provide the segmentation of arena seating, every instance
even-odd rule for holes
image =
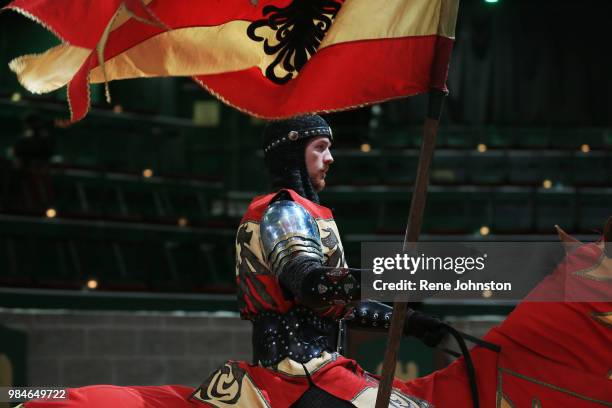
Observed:
[[[21,118],[33,111],[51,120],[60,116],[63,106],[46,102],[13,102],[0,100],[2,168],[2,195],[0,199],[0,285],[80,289],[88,279],[96,278],[103,289],[119,290],[206,292],[231,292],[233,288],[235,227],[252,196],[267,190],[262,154],[258,150],[261,124],[222,107],[222,120],[217,126],[201,127],[184,118],[154,117],[133,113],[116,113],[94,109],[85,121],[67,129],[52,128],[55,147],[50,163],[39,170],[16,168],[9,151],[22,134]],[[560,224],[571,233],[594,234],[610,214],[612,191],[612,130],[597,128],[503,128],[442,126],[434,160],[423,231],[428,238],[500,239],[510,234],[521,239],[544,236],[554,240],[554,224]],[[335,211],[350,262],[359,263],[359,243],[363,240],[400,239],[404,231],[418,159],[419,127],[409,126],[389,128],[382,127],[373,129],[338,128],[338,142],[333,152],[336,161],[327,179],[329,187],[321,196],[324,203]]]

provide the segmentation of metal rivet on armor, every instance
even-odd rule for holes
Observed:
[[[296,141],[298,139],[299,135],[297,131],[290,131],[288,134],[288,136],[289,140],[294,141]]]

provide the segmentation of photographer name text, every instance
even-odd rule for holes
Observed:
[[[465,281],[457,280],[454,284],[449,282],[433,282],[423,279],[417,281],[402,280],[397,282],[386,282],[382,280],[373,280],[373,286],[374,290],[379,291],[483,291],[487,290],[494,291],[512,291],[512,284],[509,282],[498,282],[494,281],[482,282],[477,282],[470,280]]]

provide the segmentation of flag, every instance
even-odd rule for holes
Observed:
[[[254,116],[270,119],[288,117],[306,113],[336,111],[426,92],[432,89],[446,90],[446,79],[454,38],[458,0],[205,0],[120,0],[72,2],[68,0],[15,0],[6,7],[26,15],[46,27],[62,40],[62,44],[38,55],[23,56],[11,61],[10,66],[23,86],[34,93],[45,93],[67,86],[72,121],[82,120],[89,108],[89,84],[142,77],[188,76],[225,103]]]

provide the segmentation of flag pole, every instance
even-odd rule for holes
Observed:
[[[408,245],[417,241],[420,234],[429,180],[429,172],[435,148],[440,117],[446,92],[432,89],[429,94],[428,113],[423,128],[423,138],[421,147],[417,172],[403,245],[403,252],[407,251]],[[388,408],[398,353],[408,308],[406,302],[399,302],[394,302],[392,319],[388,335],[388,341],[382,368],[382,373],[377,395],[375,408]]]

